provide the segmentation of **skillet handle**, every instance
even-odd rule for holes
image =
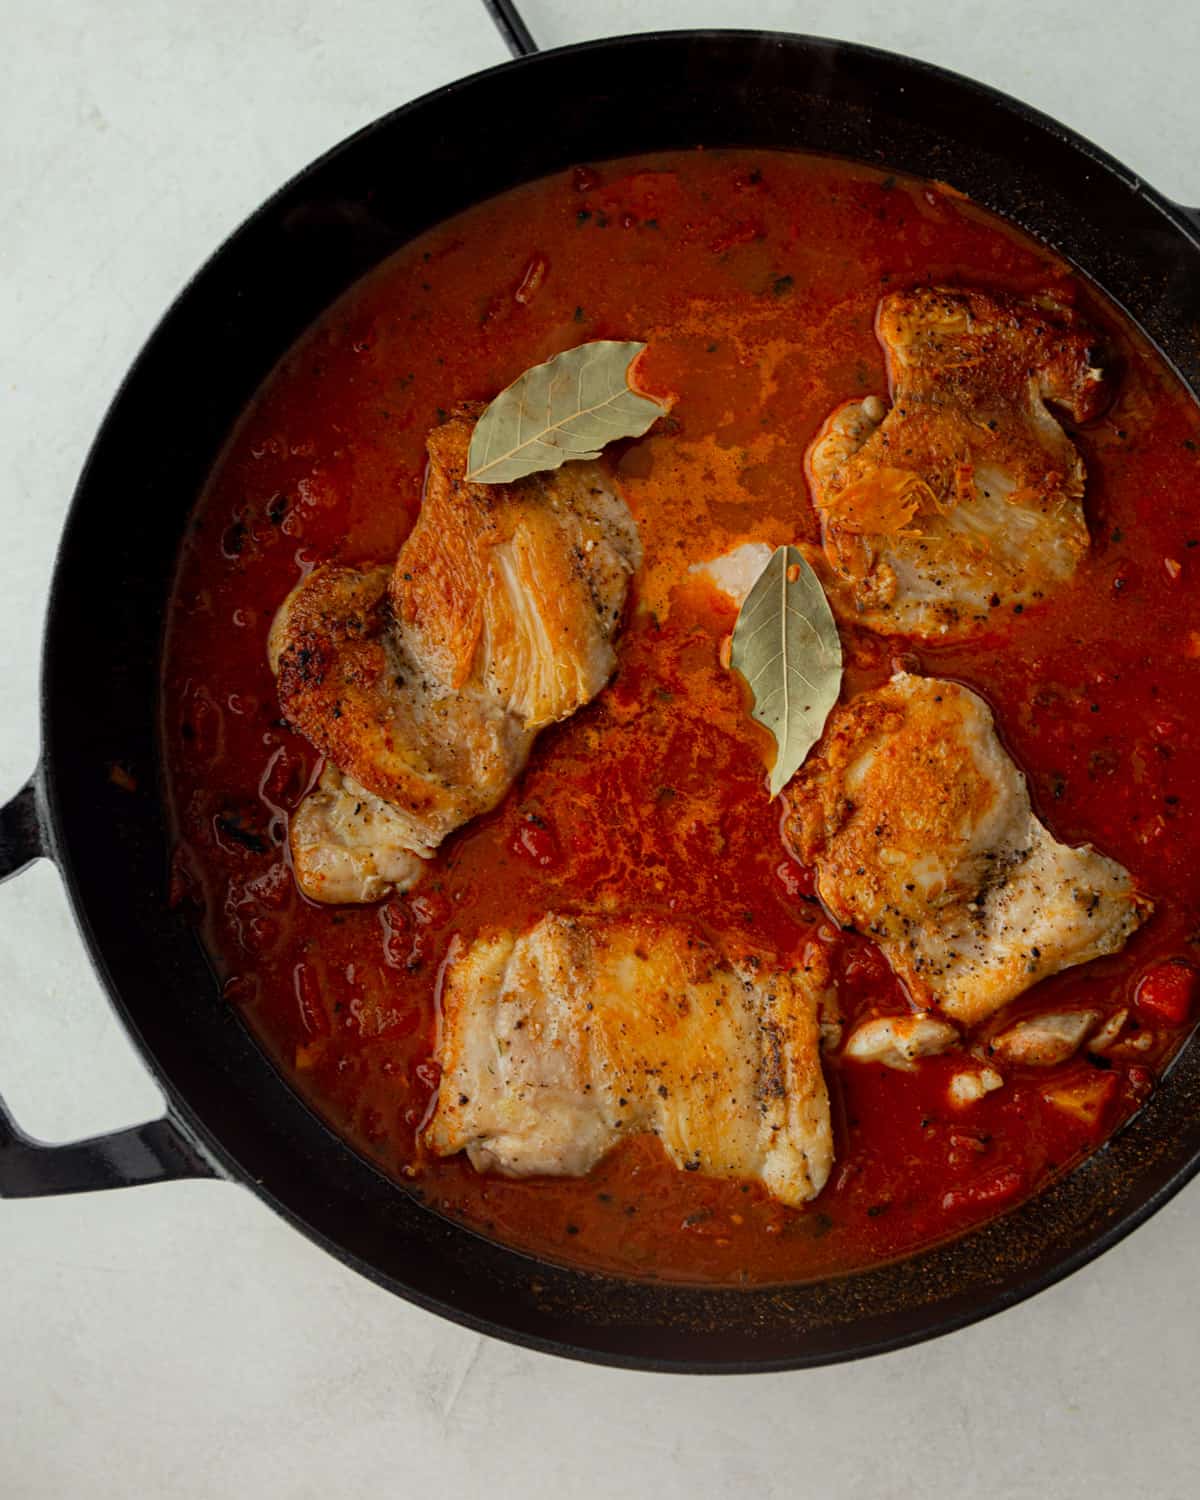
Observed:
[[[54,1195],[136,1185],[188,1177],[215,1177],[221,1175],[207,1159],[173,1109],[157,1121],[55,1147],[31,1139],[16,1124],[0,1096],[0,1199]],[[0,882],[18,873],[40,857],[53,857],[42,805],[39,776],[37,772],[0,812]]]
[[[522,17],[514,0],[484,0],[484,5],[514,59],[538,53],[539,48]]]
[[[222,1175],[201,1153],[173,1111],[153,1122],[55,1147],[32,1140],[18,1127],[0,1098],[0,1198],[29,1198],[141,1185],[183,1178],[214,1178]]]
[[[0,811],[0,883],[19,873],[35,860],[50,853],[41,813],[38,786],[38,775],[36,771],[25,785]]]

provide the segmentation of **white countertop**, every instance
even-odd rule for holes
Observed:
[[[425,1484],[472,1496],[818,1496],[831,1500],[974,1496],[1060,1500],[1192,1495],[1199,1483],[1200,1185],[1194,1185],[1128,1241],[1054,1290],[964,1333],[870,1362],[792,1375],[718,1380],[629,1374],[557,1361],[462,1331],[379,1291],[310,1245],[246,1192],[223,1183],[187,1182],[116,1193],[0,1204],[0,1495],[12,1500],[151,1497],[409,1495]],[[37,656],[46,589],[60,522],[91,437],[119,380],[166,304],[210,250],[279,183],[330,144],[404,100],[505,56],[476,0],[59,0],[7,0],[0,17],[0,796],[14,792],[34,763]],[[544,46],[634,29],[748,24],[866,40],[971,73],[1059,116],[1176,198],[1200,204],[1200,8],[1169,0],[1008,0],[884,0],[735,3],[731,0],[528,0],[524,15]],[[57,1141],[150,1118],[161,1106],[86,964],[54,870],[42,864],[0,890],[0,1089],[27,1130]]]

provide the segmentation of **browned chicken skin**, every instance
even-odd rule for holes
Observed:
[[[817,1195],[828,1177],[833,1154],[828,1098],[819,1059],[819,1014],[834,1003],[821,945],[810,944],[800,967],[772,970],[754,958],[735,959],[685,925],[655,917],[574,917],[550,913],[525,934],[493,931],[451,951],[442,986],[438,1057],[444,1071],[436,1107],[423,1136],[431,1151],[445,1155],[465,1149],[475,1167],[512,1176],[585,1174],[619,1141],[644,1131],[656,1134],[677,1167],[714,1176],[757,1178],[781,1201],[797,1205]]]
[[[292,852],[298,882],[313,900],[370,901],[418,879],[421,865],[450,831],[498,803],[524,764],[538,729],[572,713],[600,690],[615,666],[613,642],[622,621],[627,584],[642,556],[635,523],[598,464],[577,463],[509,485],[484,486],[464,481],[467,451],[476,410],[462,411],[429,435],[429,474],[420,517],[393,566],[361,570],[331,564],[316,570],[285,600],[272,627],[269,649],[283,713],[336,767],[293,819]]]
[[[1072,848],[1059,843],[1033,813],[1025,779],[999,742],[989,708],[975,693],[955,682],[900,673],[880,689],[860,694],[833,711],[821,742],[786,789],[785,838],[798,857],[816,868],[818,894],[837,920],[874,938],[918,1005],[936,1005],[961,1024],[975,1025],[1035,983],[1055,972],[1119,950],[1152,910],[1123,866],[1088,846]]]
[[[1071,310],[1046,297],[1030,301],[972,290],[923,288],[889,294],[880,304],[876,329],[886,352],[892,399],[890,410],[875,396],[847,403],[831,414],[808,453],[808,478],[822,524],[825,557],[832,575],[831,600],[840,613],[885,633],[967,636],[985,626],[996,611],[1041,600],[1070,577],[1090,544],[1083,512],[1084,464],[1047,402],[1082,424],[1098,416],[1111,396],[1094,337]]]

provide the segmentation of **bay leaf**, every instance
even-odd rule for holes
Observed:
[[[628,374],[632,362],[647,347],[641,342],[595,341],[574,347],[526,371],[491,402],[477,422],[469,447],[466,479],[479,483],[507,483],[537,472],[556,469],[566,461],[595,459],[606,444],[619,438],[641,436],[668,408],[630,388]]]
[[[835,621],[818,577],[796,546],[778,547],[743,603],[735,624],[731,645],[731,665],[745,677],[753,695],[752,717],[771,732],[778,748],[770,779],[770,797],[776,798],[801,765],[821,733],[840,692],[843,666],[841,644]]]

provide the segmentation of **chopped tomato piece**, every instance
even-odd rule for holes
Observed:
[[[391,967],[404,968],[414,953],[414,943],[411,917],[404,903],[394,900],[380,908],[380,921],[383,932],[383,945],[385,960]]]
[[[222,996],[233,1005],[244,1006],[251,1005],[257,1000],[260,986],[257,976],[250,974],[240,974],[232,976],[226,980],[222,988]]]
[[[1099,1129],[1118,1088],[1118,1077],[1110,1072],[1097,1074],[1072,1084],[1047,1090],[1043,1096],[1046,1102],[1073,1118],[1090,1131]]]
[[[245,886],[245,896],[271,910],[283,910],[291,898],[293,887],[291,870],[284,860],[280,860],[266,870],[263,874],[248,881]]]
[[[520,283],[514,294],[516,302],[525,306],[531,301],[545,280],[548,268],[548,262],[544,256],[534,255],[527,264]]]
[[[848,954],[844,964],[843,975],[848,984],[864,992],[870,992],[889,982],[892,976],[890,966],[880,949],[873,944],[862,943],[854,946]]]
[[[1198,978],[1197,971],[1188,964],[1178,960],[1172,960],[1158,966],[1143,977],[1138,986],[1135,996],[1135,1005],[1141,1016],[1164,1025],[1182,1026],[1190,1016]]]
[[[947,1212],[954,1212],[969,1208],[997,1207],[1016,1197],[1024,1188],[1024,1176],[1016,1169],[1001,1169],[982,1177],[962,1188],[947,1192],[942,1198],[942,1208]]]
[[[440,1084],[441,1070],[439,1063],[434,1058],[428,1058],[416,1064],[412,1071],[412,1102],[404,1111],[404,1121],[412,1129],[418,1129],[428,1113],[432,1099]]]
[[[776,878],[788,897],[792,899],[811,897],[815,892],[815,880],[812,871],[799,865],[790,859],[784,859],[775,869]]]
[[[309,779],[307,763],[303,755],[287,746],[279,746],[271,755],[260,781],[259,794],[270,807],[293,807],[306,788]]]
[[[442,925],[450,919],[452,908],[450,901],[441,891],[434,889],[426,889],[409,898],[409,907],[413,917],[418,925],[426,927]]]
[[[439,1086],[442,1071],[439,1063],[434,1058],[426,1058],[415,1065],[413,1071],[414,1077],[427,1094],[432,1094]]]
[[[435,889],[427,889],[402,900],[393,900],[380,909],[385,962],[393,968],[415,973],[429,956],[436,941],[436,934],[452,916],[453,908],[446,895]]]
[[[174,850],[171,858],[168,894],[168,908],[175,911],[187,905],[202,911],[204,902],[202,889],[195,865],[195,858],[189,846],[180,843]]]
[[[715,237],[710,244],[710,250],[715,254],[722,254],[735,246],[763,238],[764,232],[761,225],[757,221],[746,219],[737,221],[729,228]]]
[[[325,1039],[319,1038],[311,1042],[296,1046],[294,1057],[294,1065],[298,1071],[310,1071],[319,1064],[328,1044]]]
[[[310,1037],[328,1036],[329,1031],[329,1021],[322,996],[320,978],[312,966],[303,961],[295,965],[293,972],[294,990],[304,1031]]]
[[[559,861],[559,848],[553,832],[542,822],[528,818],[519,825],[511,844],[513,852],[530,860],[538,866],[549,867]]]
[[[1126,1086],[1127,1092],[1136,1103],[1142,1103],[1149,1097],[1154,1087],[1154,1075],[1150,1070],[1139,1065],[1135,1065],[1128,1068],[1126,1072]]]

